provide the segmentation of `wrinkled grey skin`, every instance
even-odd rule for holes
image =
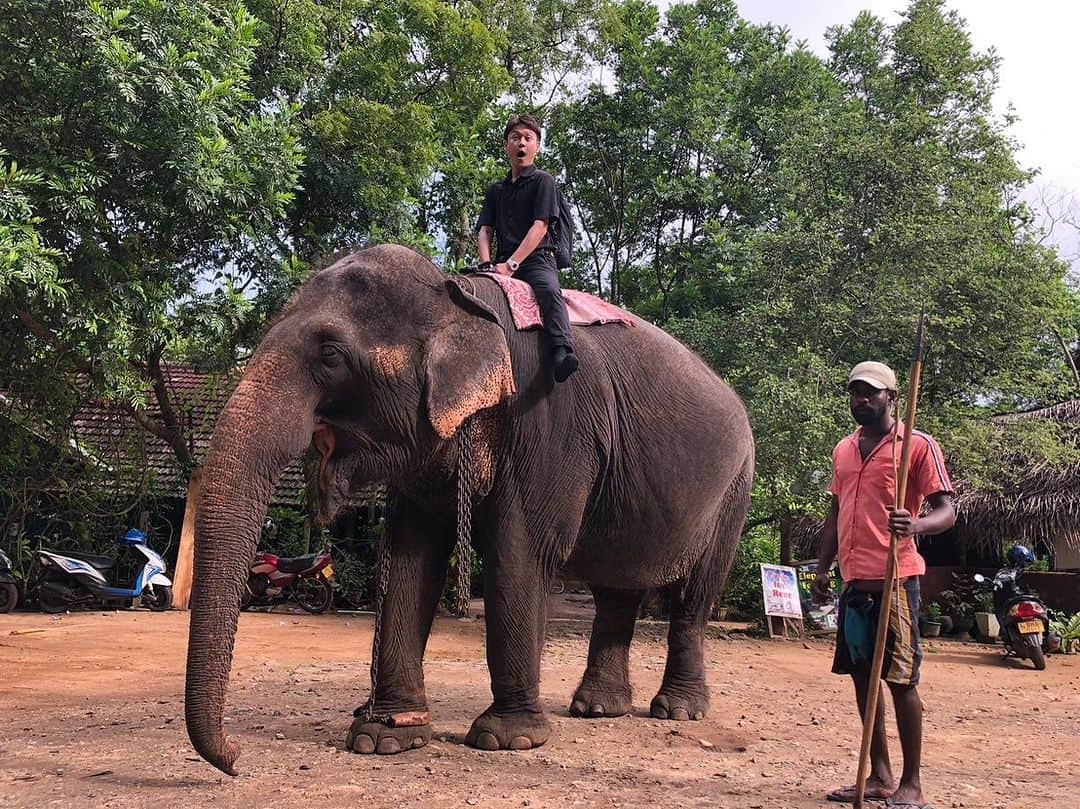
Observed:
[[[475,507],[474,544],[483,558],[487,657],[494,702],[473,723],[466,742],[484,749],[528,749],[546,741],[550,728],[537,697],[549,578],[560,565],[590,583],[597,607],[586,671],[570,703],[572,715],[615,716],[632,709],[627,657],[638,604],[647,589],[664,587],[671,605],[668,659],[661,687],[651,703],[654,718],[701,719],[709,705],[702,657],[707,614],[729,571],[747,510],[754,463],[753,439],[742,402],[696,355],[647,322],[574,329],[581,371],[556,387],[545,362],[550,353],[542,331],[514,331],[504,296],[489,278],[449,280],[425,258],[403,247],[382,246],[355,252],[310,279],[265,337],[218,422],[208,455],[196,529],[196,556],[186,688],[186,723],[195,748],[212,764],[231,775],[239,746],[223,734],[222,720],[242,588],[273,486],[287,463],[307,450],[317,462],[318,512],[328,520],[351,487],[387,480],[391,494],[389,528],[393,562],[378,658],[376,705],[380,714],[428,710],[421,662],[455,538],[456,431],[467,417],[479,413],[480,475],[492,488]],[[423,745],[431,738],[431,725],[391,727],[357,718],[346,742],[356,752],[392,753]]]

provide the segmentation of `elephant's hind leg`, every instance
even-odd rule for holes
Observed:
[[[663,680],[659,691],[651,702],[650,713],[653,718],[680,720],[703,719],[708,711],[709,698],[704,671],[704,636],[709,608],[695,607],[689,603],[680,582],[668,588],[671,611],[668,639],[668,653]]]
[[[677,720],[702,719],[708,711],[709,699],[704,667],[704,639],[708,618],[715,600],[721,592],[731,568],[748,509],[753,466],[752,454],[745,462],[742,472],[733,480],[721,502],[708,548],[685,582],[676,582],[668,588],[671,604],[668,644],[668,656],[661,688],[651,703],[651,715],[656,718]]]
[[[569,710],[572,716],[583,717],[619,716],[629,713],[632,707],[632,697],[629,676],[629,648],[633,635],[637,610],[644,592],[639,590],[621,590],[592,587],[596,610],[591,636],[587,667],[583,678],[572,699]]]

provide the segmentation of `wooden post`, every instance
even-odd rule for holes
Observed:
[[[195,535],[195,521],[202,479],[202,468],[197,468],[192,473],[189,483],[180,542],[173,580],[173,609],[188,610],[193,579]]]
[[[786,513],[779,519],[780,547],[780,565],[792,566],[794,557],[792,533],[793,535],[794,520],[791,515]]]

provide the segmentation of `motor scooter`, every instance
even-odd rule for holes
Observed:
[[[297,557],[281,557],[265,551],[258,551],[249,567],[249,575],[241,600],[241,609],[257,605],[272,605],[293,599],[305,611],[316,614],[324,612],[330,607],[333,599],[332,579],[334,574],[330,553],[326,551]]]
[[[10,612],[15,606],[18,600],[18,590],[15,579],[12,573],[11,559],[0,549],[0,614]]]
[[[79,552],[60,553],[42,548],[37,551],[37,557],[43,571],[42,583],[38,598],[42,611],[49,613],[59,613],[74,607],[120,602],[129,604],[138,597],[142,604],[155,611],[169,610],[172,603],[172,581],[165,576],[166,564],[162,557],[146,545],[146,533],[131,528],[120,541],[121,550],[130,548],[141,555],[145,561],[130,586],[120,586],[109,581],[117,575],[118,560],[111,557]]]
[[[1046,666],[1045,654],[1054,650],[1056,636],[1050,629],[1048,610],[1039,598],[1020,589],[1019,580],[1028,564],[1034,561],[1034,555],[1022,546],[1018,546],[1009,552],[1009,559],[1015,566],[999,569],[991,582],[980,574],[975,574],[973,578],[978,585],[991,588],[995,615],[999,624],[999,636],[1006,648],[1006,655],[1031,660],[1036,670],[1044,670]]]

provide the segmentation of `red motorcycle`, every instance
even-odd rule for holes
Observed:
[[[249,576],[241,602],[241,610],[253,606],[267,606],[293,600],[305,611],[316,614],[325,612],[332,603],[333,595],[332,579],[334,574],[329,552],[323,552],[296,557],[280,557],[274,554],[259,551],[249,567]]]

